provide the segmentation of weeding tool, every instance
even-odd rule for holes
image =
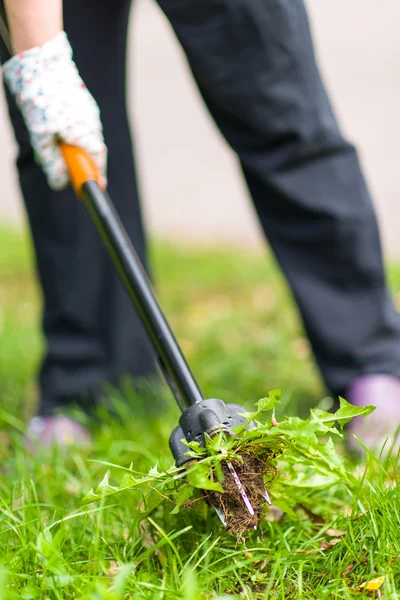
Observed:
[[[177,466],[182,467],[193,459],[186,455],[188,449],[184,441],[196,441],[205,446],[205,436],[213,436],[220,432],[230,435],[235,426],[243,425],[247,420],[241,415],[246,411],[241,405],[227,404],[218,399],[205,399],[195,379],[156,299],[153,289],[128,236],[105,189],[104,183],[92,158],[82,149],[61,143],[61,149],[69,170],[71,181],[77,196],[83,200],[105,244],[129,295],[152,342],[161,369],[182,413],[178,425],[170,436],[169,445]],[[227,465],[249,515],[253,517],[255,513],[242,482],[232,463],[227,460]],[[222,522],[226,523],[222,511],[217,511]]]
[[[221,431],[230,436],[234,427],[242,425],[247,421],[242,415],[246,410],[238,404],[227,404],[218,399],[205,399],[194,377],[159,305],[149,280],[124,227],[106,191],[104,183],[95,163],[89,154],[82,149],[61,142],[60,147],[67,165],[73,187],[78,197],[82,199],[105,244],[126,289],[152,342],[162,372],[182,412],[179,423],[170,436],[169,445],[177,466],[182,467],[193,459],[186,456],[187,448],[183,441],[196,441],[205,446],[205,437],[215,435]],[[244,486],[231,461],[227,460],[227,466],[248,513],[252,517],[256,514],[249,499]],[[0,34],[11,55],[11,46],[5,15],[0,13]],[[222,523],[226,524],[225,515],[221,509],[214,507]],[[265,499],[270,504],[269,496],[265,489]]]

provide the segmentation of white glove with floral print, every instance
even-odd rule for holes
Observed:
[[[83,82],[72,59],[72,50],[65,32],[60,32],[57,36],[40,47],[36,47],[14,56],[3,65],[4,77],[20,109],[29,132],[36,160],[41,166],[52,189],[57,190],[65,188],[69,181],[67,169],[58,145],[59,140],[78,146],[88,151],[96,161],[104,178],[106,174],[107,151],[103,137],[99,109],[94,99]]]

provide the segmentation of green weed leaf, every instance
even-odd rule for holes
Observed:
[[[211,474],[208,465],[199,462],[196,466],[189,471],[187,477],[189,484],[195,488],[212,491],[220,492],[224,491],[220,483],[211,479]]]

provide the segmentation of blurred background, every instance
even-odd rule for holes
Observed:
[[[234,158],[215,128],[200,99],[189,72],[183,55],[165,18],[155,3],[148,0],[136,0],[131,20],[130,67],[130,110],[135,131],[146,217],[151,229],[163,238],[261,247],[261,236]],[[349,138],[357,144],[375,200],[381,224],[385,250],[391,256],[400,256],[400,208],[398,182],[400,155],[397,141],[400,137],[400,37],[399,32],[400,0],[308,0],[320,65],[343,127]],[[23,223],[23,216],[14,168],[15,146],[7,120],[3,93],[0,89],[0,222]]]

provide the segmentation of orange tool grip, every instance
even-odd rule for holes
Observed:
[[[78,197],[82,198],[82,189],[84,184],[88,181],[96,181],[101,188],[105,191],[105,182],[93,158],[84,149],[61,142],[60,147],[65,161],[67,165],[72,185]]]

